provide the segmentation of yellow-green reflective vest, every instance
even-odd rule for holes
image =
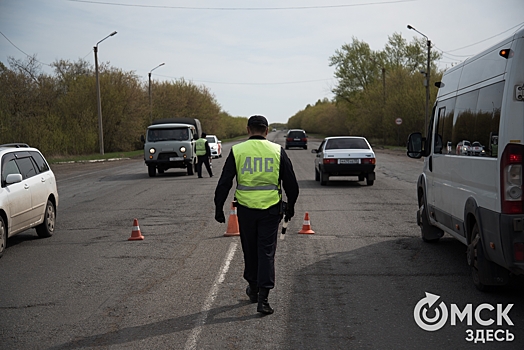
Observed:
[[[235,194],[239,204],[249,208],[258,209],[266,209],[276,204],[281,200],[279,179],[280,157],[281,146],[266,140],[255,139],[251,139],[235,145],[231,148],[236,162],[237,186]]]
[[[195,148],[195,152],[197,156],[202,156],[206,154],[206,152],[205,143],[208,141],[204,138],[200,138],[196,141]]]

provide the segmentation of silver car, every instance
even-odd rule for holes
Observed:
[[[6,144],[0,146],[0,167],[1,171],[0,198],[0,257],[2,256],[6,247],[8,238],[19,233],[34,227],[39,237],[49,237],[53,235],[55,227],[56,211],[58,204],[58,194],[55,176],[44,157],[37,148],[32,148],[25,144]]]

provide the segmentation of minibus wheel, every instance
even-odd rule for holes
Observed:
[[[426,207],[423,200],[417,213],[417,222],[421,229],[421,237],[424,242],[432,243],[437,242],[443,235],[443,231],[440,229],[430,224]]]

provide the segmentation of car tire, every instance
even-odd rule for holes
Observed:
[[[304,146],[304,149],[307,150],[307,146],[308,145]]]
[[[285,149],[288,150],[290,148],[287,146],[285,146]]]
[[[327,173],[321,171],[319,176],[320,185],[322,186],[326,186],[329,180],[329,177]]]
[[[471,236],[472,238],[467,250],[468,263],[471,267],[473,283],[479,291],[488,292],[493,291],[497,286],[506,284],[509,279],[509,271],[488,260],[487,259],[484,251],[484,247],[478,226],[479,225],[475,222],[472,229]],[[487,284],[483,282],[483,278],[488,281],[492,281],[492,283]]]
[[[5,224],[4,220],[2,216],[0,216],[0,258],[1,258],[6,248],[7,244],[7,228]]]
[[[156,167],[152,165],[149,165],[148,167],[148,171],[149,177],[155,177],[156,175]]]
[[[222,158],[222,154],[221,153],[218,157],[218,158]]]
[[[371,179],[366,178],[366,185],[368,186],[372,186],[374,184],[374,180],[369,180]]]
[[[36,227],[36,231],[39,237],[44,238],[53,236],[56,220],[56,210],[54,204],[48,199],[45,210],[44,215],[44,219],[42,223]]]
[[[437,242],[443,236],[444,232],[440,229],[430,224],[427,211],[423,199],[419,208],[417,220],[421,229],[421,237],[423,241],[429,243],[433,243]]]
[[[320,181],[320,175],[319,171],[315,168],[315,181]]]

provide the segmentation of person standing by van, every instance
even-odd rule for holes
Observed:
[[[248,119],[247,129],[249,137],[247,141],[234,145],[226,160],[222,173],[216,188],[214,200],[216,208],[215,220],[221,223],[225,223],[223,207],[236,176],[237,182],[235,194],[241,243],[244,256],[244,278],[249,284],[246,289],[246,293],[252,303],[258,302],[257,312],[271,315],[274,311],[269,304],[268,299],[269,290],[275,287],[275,256],[279,222],[284,214],[286,222],[294,216],[294,208],[299,192],[298,184],[293,170],[292,163],[281,146],[267,140],[268,128],[268,122],[264,116],[254,115]],[[286,194],[288,203],[286,210],[282,213],[281,181]]]
[[[196,154],[198,159],[197,166],[198,178],[202,178],[202,165],[205,164],[208,173],[210,177],[213,177],[213,173],[210,164],[211,155],[211,151],[208,143],[206,137],[206,133],[202,133],[200,138],[196,141]]]

